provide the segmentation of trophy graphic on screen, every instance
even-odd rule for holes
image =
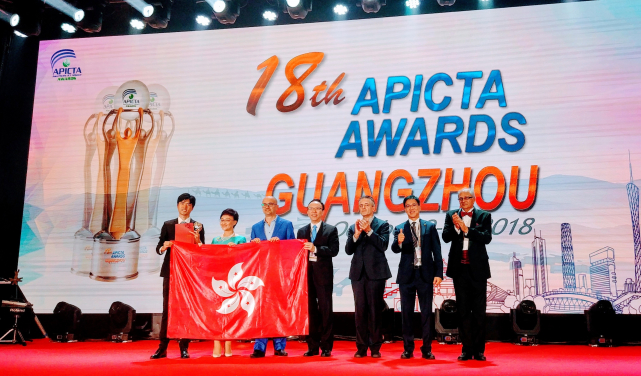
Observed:
[[[100,230],[100,226],[91,221],[92,215],[96,210],[93,199],[94,195],[92,188],[92,163],[98,148],[98,131],[102,126],[101,121],[105,115],[109,113],[114,107],[114,97],[117,87],[113,86],[104,89],[99,93],[96,99],[96,112],[89,117],[84,126],[83,135],[85,142],[84,185],[84,205],[82,227],[74,234],[74,241],[71,271],[76,274],[83,275],[89,275],[91,269],[91,265],[93,245],[93,235]],[[102,209],[104,200],[104,184],[101,183],[103,177],[99,174],[99,180],[96,195],[95,203]]]
[[[170,105],[170,97],[166,88],[158,84],[152,84],[148,86],[150,93],[150,100],[149,107],[155,120],[155,131],[147,147],[144,163],[144,169],[142,175],[135,212],[135,228],[141,234],[138,269],[141,272],[153,273],[159,271],[162,257],[154,251],[161,235],[156,222],[159,192],[164,173],[168,147],[175,128],[174,118],[169,111]]]

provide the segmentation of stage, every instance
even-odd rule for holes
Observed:
[[[291,341],[287,344],[288,357],[274,357],[270,343],[266,359],[249,359],[253,344],[233,342],[234,355],[230,358],[215,358],[211,356],[213,345],[212,341],[193,343],[190,347],[190,359],[179,359],[178,344],[172,341],[167,359],[150,360],[149,356],[155,351],[158,342],[149,340],[122,344],[106,342],[53,343],[46,339],[38,339],[24,347],[19,345],[0,345],[0,370],[2,375],[10,376],[19,375],[92,375],[127,376],[205,374],[214,373],[221,375],[328,375],[388,375],[392,374],[415,375],[426,373],[456,375],[484,374],[503,375],[523,374],[535,369],[537,374],[563,375],[602,374],[639,375],[638,363],[641,356],[641,347],[633,346],[606,348],[594,348],[584,345],[544,345],[533,347],[523,347],[505,343],[487,343],[487,362],[472,361],[460,362],[456,359],[460,352],[460,346],[433,345],[433,350],[437,360],[431,361],[420,358],[401,360],[402,342],[383,345],[381,359],[363,358],[354,360],[355,342],[337,341],[331,358],[306,358],[302,356],[307,346],[303,343]],[[417,344],[415,356],[420,355]]]

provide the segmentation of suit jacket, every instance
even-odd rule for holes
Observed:
[[[333,285],[333,266],[332,257],[336,257],[339,251],[339,239],[336,227],[323,222],[317,230],[317,234],[313,243],[316,247],[317,262],[308,262],[308,278],[312,278],[315,285]],[[297,239],[302,239],[311,240],[311,224],[299,229],[297,233]]]
[[[432,283],[435,276],[443,279],[443,265],[440,240],[434,223],[420,219],[420,230],[421,258],[422,264],[419,269],[419,274],[422,280],[427,283]],[[401,284],[411,283],[414,269],[414,248],[410,222],[409,220],[396,226],[394,233],[394,240],[391,248],[394,253],[401,253],[401,258],[397,275],[396,283]],[[402,229],[405,237],[401,247],[398,243],[398,235]]]
[[[365,232],[361,232],[360,237],[354,242],[355,226],[351,225],[348,231],[348,237],[345,250],[348,255],[353,255],[349,275],[350,280],[360,280],[363,269],[370,280],[390,279],[392,275],[384,252],[388,249],[390,228],[387,222],[374,217],[371,223],[372,235],[368,236]]]
[[[164,222],[162,227],[159,242],[156,248],[156,252],[161,255],[160,249],[163,245],[165,241],[175,241],[175,225],[178,224],[178,218]],[[165,255],[160,275],[162,277],[170,277],[170,254],[171,248],[168,248],[165,253]],[[200,232],[200,238],[202,243],[205,243],[205,231],[203,226]],[[190,223],[197,222],[190,218]]]
[[[276,221],[272,236],[277,237],[281,240],[288,240],[295,239],[294,231],[292,222],[277,216],[275,220]],[[253,225],[250,238],[253,239],[258,238],[261,240],[267,240],[264,229],[264,220],[262,220],[257,223]]]
[[[474,208],[472,217],[467,236],[469,240],[468,255],[470,268],[475,279],[489,279],[491,276],[486,246],[492,241],[491,220],[491,214],[478,208]],[[464,236],[463,232],[457,233],[453,223],[452,217],[454,213],[460,213],[460,209],[447,211],[441,239],[446,243],[452,242],[448,258],[447,276],[451,278],[456,278],[461,266],[462,251]]]

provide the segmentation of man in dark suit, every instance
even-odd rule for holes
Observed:
[[[167,337],[168,308],[170,277],[170,255],[171,247],[175,238],[175,228],[176,224],[191,223],[198,223],[189,217],[195,205],[196,201],[195,197],[187,193],[182,193],[177,200],[178,218],[166,221],[162,227],[159,242],[155,251],[160,255],[165,254],[160,276],[163,277],[163,309],[160,334],[160,344],[158,349],[151,357],[151,359],[165,358],[167,355],[167,348],[170,340]],[[188,349],[189,339],[179,339],[179,345],[181,353],[181,358],[189,358]],[[203,227],[199,224],[198,228],[193,234],[199,239],[201,244],[205,242],[205,232]]]
[[[491,222],[491,217],[490,213],[474,207],[475,198],[473,191],[466,187],[458,192],[458,198],[460,205],[460,209],[450,210],[446,214],[442,237],[445,243],[452,242],[448,259],[447,276],[453,279],[458,310],[460,317],[459,331],[463,345],[462,352],[458,359],[462,361],[473,359],[485,361],[485,341],[486,295],[487,280],[491,277],[486,246],[492,241]]]
[[[263,241],[277,242],[281,240],[288,240],[295,239],[294,231],[292,222],[282,218],[277,215],[279,207],[276,198],[272,196],[267,196],[262,201],[262,210],[266,218],[260,221],[252,226],[251,235],[251,242],[259,243]],[[268,342],[267,338],[255,339],[254,350],[250,357],[253,358],[261,358],[265,356],[266,348]],[[273,338],[275,356],[286,356],[289,354],[285,351],[286,343],[286,338],[283,337]]]
[[[415,345],[412,325],[412,321],[417,293],[420,307],[423,346],[421,347],[422,357],[426,359],[436,359],[431,351],[430,319],[432,311],[433,288],[441,283],[443,276],[443,266],[440,241],[436,227],[432,222],[425,221],[420,219],[420,200],[412,195],[405,197],[403,203],[409,220],[395,227],[392,249],[393,253],[402,253],[396,281],[399,285],[401,301],[402,325],[404,348],[401,359],[412,359]]]
[[[309,335],[307,339],[308,351],[302,355],[307,357],[317,355],[322,350],[321,357],[330,357],[333,346],[333,304],[332,300],[333,286],[333,266],[332,257],[338,256],[339,248],[339,240],[337,228],[322,221],[324,214],[324,205],[319,199],[314,199],[308,204],[307,213],[311,221],[310,225],[299,228],[296,239],[305,239],[304,248],[309,251],[309,257],[307,278],[308,284]]]
[[[353,357],[358,358],[366,356],[368,347],[373,358],[380,358],[380,348],[382,344],[382,317],[385,304],[383,295],[387,278],[392,278],[385,252],[388,246],[390,229],[387,222],[374,217],[376,205],[374,199],[369,196],[362,196],[359,201],[359,209],[363,218],[356,221],[354,225],[350,226],[345,250],[348,255],[353,255],[349,275],[351,282],[354,298],[357,351]]]

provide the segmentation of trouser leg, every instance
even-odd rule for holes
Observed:
[[[366,283],[366,292],[369,305],[368,309],[369,313],[370,350],[373,352],[378,352],[382,344],[382,331],[383,311],[385,304],[383,296],[385,287],[385,280],[368,280]]]
[[[369,345],[368,320],[368,313],[367,308],[368,304],[365,288],[365,277],[363,277],[359,280],[352,280],[351,283],[354,297],[355,311],[356,346],[359,352],[366,352]]]
[[[421,351],[423,355],[431,352],[431,340],[432,342],[431,324],[430,319],[432,314],[433,288],[433,281],[426,282],[419,278],[415,283],[417,291],[418,300],[421,313],[422,343]]]
[[[414,342],[414,337],[412,323],[412,317],[414,313],[415,304],[416,290],[414,283],[409,283],[407,284],[400,284],[399,289],[401,300],[402,331],[403,335],[404,351],[413,352],[415,347]]]

